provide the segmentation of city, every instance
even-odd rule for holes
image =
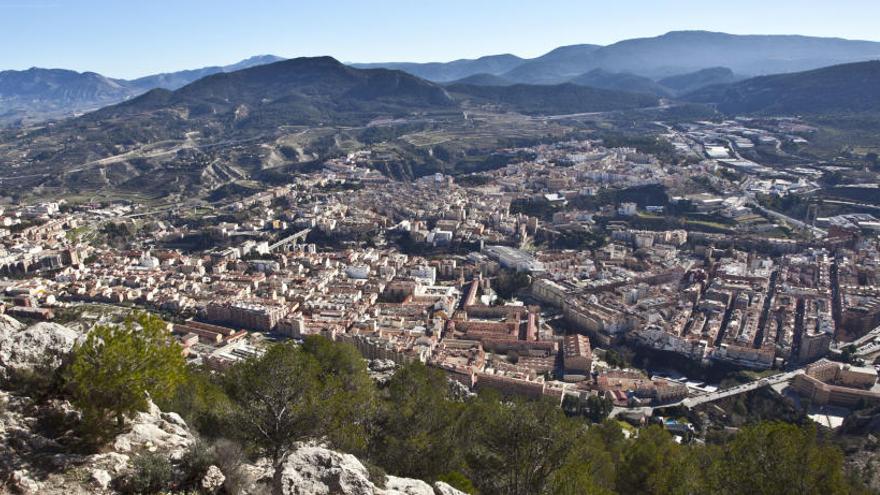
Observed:
[[[120,493],[461,495],[621,493],[876,493],[880,488],[880,133],[880,42],[815,36],[744,35],[705,31],[670,31],[663,35],[556,47],[539,56],[492,55],[444,62],[353,63],[367,56],[347,45],[331,45],[347,57],[257,55],[233,64],[143,75],[149,66],[116,65],[125,77],[40,68],[0,71],[0,494]],[[239,16],[264,16],[234,4]]]

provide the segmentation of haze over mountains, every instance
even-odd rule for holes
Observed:
[[[746,36],[698,31],[680,31],[656,37],[627,40],[605,46],[585,44],[560,47],[534,59],[525,59],[509,54],[486,56],[471,60],[464,59],[443,63],[391,63],[351,64],[359,68],[384,68],[401,70],[423,79],[439,83],[472,86],[505,86],[517,84],[555,85],[568,83],[600,89],[641,93],[659,97],[675,97],[715,84],[726,84],[752,76],[800,71],[858,61],[880,59],[880,43],[799,36]],[[38,69],[0,72],[0,125],[27,125],[45,120],[66,117],[123,101],[156,88],[177,89],[204,77],[223,72],[230,72],[278,61],[281,57],[265,55],[247,59],[235,64],[153,75],[131,80],[114,79],[90,72],[81,73],[60,69]]]
[[[873,113],[880,112],[880,60],[839,65],[804,72],[757,77],[733,84],[710,86],[685,96],[690,101],[714,104],[718,110],[731,115],[746,114],[808,115],[825,114],[831,115]]]
[[[36,122],[49,119],[65,117],[92,110],[128,99],[155,88],[176,89],[206,76],[222,72],[230,72],[280,60],[279,56],[263,55],[249,58],[232,65],[206,67],[198,69],[152,75],[132,80],[114,79],[92,72],[78,72],[70,70],[33,68],[22,71],[0,71],[0,126],[11,124]]]
[[[473,60],[460,60],[443,64],[414,64],[400,63],[378,64],[354,64],[358,66],[381,66],[400,69],[430,80],[446,82],[478,74],[496,75],[512,82],[548,84],[565,82],[596,69],[612,73],[626,72],[653,79],[658,79],[714,67],[725,67],[742,76],[753,76],[806,70],[844,63],[880,58],[880,43],[839,39],[781,35],[737,35],[700,31],[678,31],[656,37],[627,40],[603,47],[595,45],[576,45],[557,48],[537,58],[523,60],[514,66],[492,63],[496,57],[484,57]],[[509,56],[502,56],[510,63],[516,62]],[[456,68],[445,72],[445,68]]]

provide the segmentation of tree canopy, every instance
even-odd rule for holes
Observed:
[[[85,341],[74,348],[74,356],[69,371],[73,401],[83,412],[88,424],[103,430],[109,420],[115,418],[117,426],[122,426],[125,418],[148,408],[148,397],[159,400],[171,396],[183,379],[185,363],[180,346],[171,339],[165,323],[159,317],[143,313],[135,313],[127,318],[122,325],[98,325],[90,332]]]

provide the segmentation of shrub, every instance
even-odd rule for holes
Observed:
[[[159,493],[170,488],[173,480],[173,471],[167,456],[156,453],[148,453],[138,456],[133,462],[133,470],[123,482],[120,491],[124,493],[141,494],[150,494]]]
[[[183,477],[182,482],[184,487],[192,488],[197,487],[211,465],[216,465],[216,456],[213,448],[200,439],[194,442],[188,449],[181,460],[181,469],[183,473]]]

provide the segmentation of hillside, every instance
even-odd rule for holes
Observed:
[[[708,87],[686,96],[689,101],[715,104],[720,111],[730,114],[832,114],[880,112],[880,60],[834,66],[806,72],[759,77],[728,85]]]
[[[533,84],[552,84],[564,82],[591,69],[586,67],[594,54],[603,47],[589,44],[581,44],[557,48],[541,56],[527,61],[519,65],[501,76],[514,82]]]
[[[92,72],[81,73],[69,70],[32,68],[24,71],[0,71],[0,125],[22,122],[30,122],[87,110],[118,102],[132,96],[131,89],[122,81],[114,80]]]
[[[734,73],[731,69],[724,67],[713,67],[689,73],[681,74],[664,78],[658,81],[659,84],[673,91],[678,94],[686,94],[708,86],[733,83],[743,79]]]
[[[64,118],[121,102],[156,88],[176,89],[208,75],[224,72],[229,72],[277,61],[283,59],[270,55],[264,55],[250,58],[231,65],[207,67],[198,69],[152,75],[132,80],[114,79],[92,72],[81,73],[69,70],[33,68],[22,71],[0,71],[0,127],[11,125],[27,125],[51,119]]]
[[[515,83],[496,75],[484,73],[471,75],[448,83],[446,85],[465,85],[488,86],[507,86]]]
[[[459,98],[465,99],[474,103],[498,105],[505,110],[511,110],[526,114],[539,115],[566,114],[609,111],[650,107],[658,104],[658,99],[652,95],[606,90],[566,83],[558,85],[532,85],[518,84],[510,86],[493,86],[457,85],[447,86],[448,90]]]
[[[628,73],[613,73],[600,69],[596,69],[571,79],[569,82],[576,84],[595,88],[649,94],[662,97],[670,96],[671,92],[669,89],[648,78]]]
[[[462,59],[444,63],[439,62],[433,63],[382,63],[350,64],[357,68],[384,68],[396,70],[401,70],[425,79],[436,82],[449,82],[477,74],[485,74],[498,75],[508,71],[523,63],[523,59],[511,54],[485,56],[475,59]]]

